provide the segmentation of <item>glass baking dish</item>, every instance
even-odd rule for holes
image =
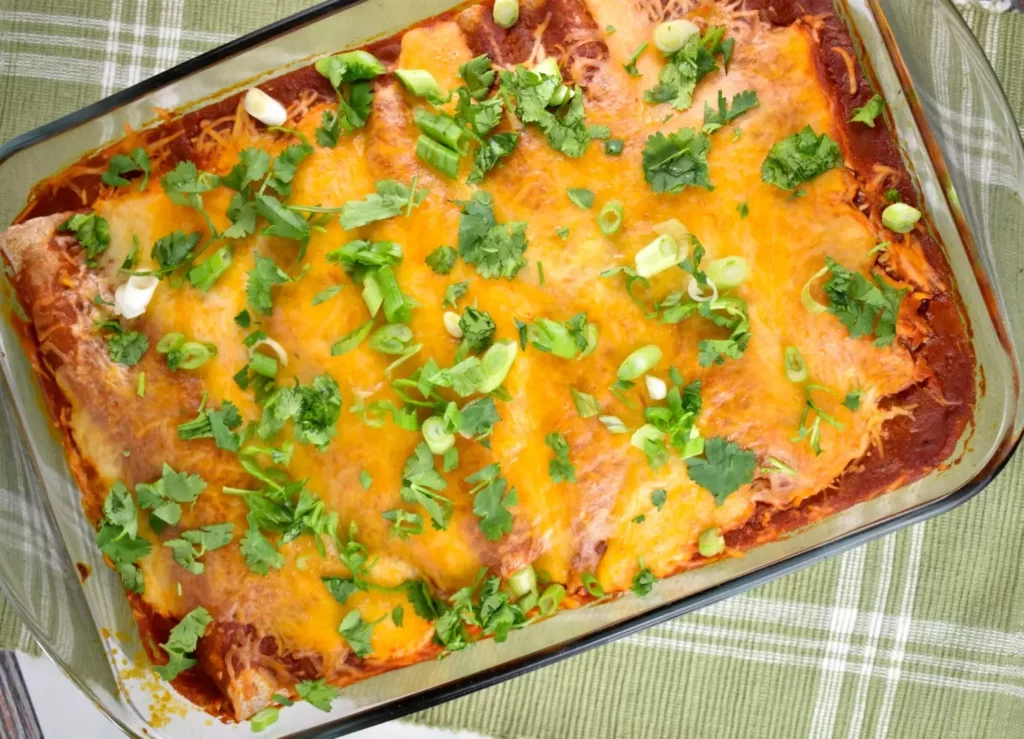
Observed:
[[[951,265],[964,301],[979,362],[976,423],[951,464],[920,481],[846,511],[738,558],[662,580],[647,598],[626,597],[594,607],[570,611],[511,635],[506,643],[483,642],[443,660],[419,664],[347,687],[329,715],[302,704],[286,711],[264,737],[334,737],[455,698],[731,596],[903,527],[952,509],[980,492],[1014,452],[1024,423],[1016,338],[1024,336],[1024,299],[1017,281],[1024,220],[1024,147],[1006,100],[977,42],[948,0],[835,0],[875,83],[890,105],[900,145]],[[5,535],[0,538],[0,586],[44,650],[127,735],[160,739],[247,735],[249,727],[221,725],[165,689],[146,665],[137,630],[115,574],[102,563],[59,444],[51,430],[32,371],[9,322],[0,322],[0,495]],[[292,69],[315,57],[384,36],[453,7],[452,0],[333,0],[268,26],[63,118],[18,137],[0,148],[0,223],[9,223],[23,205],[30,185],[118,136],[126,123],[141,129],[152,122],[152,107],[185,111],[225,95],[224,90]],[[932,53],[938,36],[947,37],[948,56],[939,59]],[[81,583],[75,563],[84,563],[94,573]]]

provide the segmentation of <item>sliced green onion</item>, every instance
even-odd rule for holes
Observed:
[[[589,418],[600,414],[601,409],[600,405],[594,396],[581,392],[570,386],[571,396],[578,414],[582,418]]]
[[[555,91],[549,101],[549,105],[554,106],[559,106],[565,103],[573,95],[573,91],[568,87],[562,83]]]
[[[628,433],[628,429],[622,420],[616,416],[608,415],[602,415],[597,418],[608,430],[611,434],[623,434]]]
[[[459,154],[446,146],[425,135],[420,135],[417,140],[416,154],[419,159],[452,178],[457,178],[459,165]]]
[[[455,438],[454,434],[446,433],[444,420],[438,416],[432,416],[423,423],[421,431],[424,439],[432,454],[437,455],[442,455],[455,445]]]
[[[393,270],[390,265],[385,265],[378,268],[375,275],[380,288],[384,313],[389,323],[404,323],[409,320],[411,311],[405,297],[399,287]]]
[[[446,330],[451,336],[458,339],[463,337],[464,333],[461,327],[461,316],[457,313],[453,311],[446,311],[443,315],[443,323]]]
[[[168,333],[162,337],[156,346],[156,352],[163,354],[167,354],[173,351],[180,349],[185,342],[185,338],[184,334],[178,333]]]
[[[645,445],[647,441],[664,441],[665,433],[661,431],[651,424],[645,424],[634,432],[631,438],[631,445],[645,452]]]
[[[411,93],[419,97],[427,97],[434,96],[443,98],[444,94],[439,84],[429,71],[420,69],[403,70],[399,69],[394,71],[395,75]]]
[[[371,79],[386,72],[386,67],[374,56],[365,50],[355,50],[321,58],[314,65],[317,71],[328,78],[333,67],[332,59],[342,63],[336,66],[345,68],[349,81]]]
[[[145,372],[140,372],[138,376],[137,385],[137,396],[141,398],[145,396]]]
[[[484,354],[481,360],[481,368],[483,375],[483,379],[479,388],[480,393],[490,393],[497,389],[504,381],[518,353],[518,345],[513,340],[506,339],[495,342]]]
[[[437,142],[443,144],[456,152],[460,150],[460,143],[465,133],[465,129],[461,128],[454,119],[446,115],[435,114],[421,108],[417,108],[414,113],[414,121],[417,127],[425,134]]]
[[[672,218],[654,225],[652,230],[656,233],[660,235],[666,234],[672,237],[678,243],[683,243],[689,238],[689,232],[685,226],[678,219]]]
[[[664,54],[669,55],[673,54],[681,49],[690,37],[700,34],[700,29],[693,23],[684,19],[661,22],[656,28],[653,35],[653,40],[656,48]]]
[[[718,555],[725,550],[725,539],[721,534],[720,529],[714,527],[708,529],[701,533],[698,539],[698,552],[705,557],[710,557]]]
[[[885,208],[882,214],[883,225],[890,230],[902,234],[909,233],[920,219],[922,215],[920,211],[912,206],[902,203],[894,203]]]
[[[712,261],[706,268],[706,276],[721,290],[727,290],[737,287],[744,282],[749,274],[749,267],[745,258],[738,256],[731,256]]]
[[[760,470],[769,474],[776,473],[784,474],[788,476],[796,476],[796,470],[775,457],[768,457],[765,464]]]
[[[635,257],[636,272],[640,277],[648,278],[674,266],[680,261],[680,250],[677,241],[671,236],[667,234],[662,234],[638,252]]]
[[[797,347],[793,346],[786,347],[784,360],[786,376],[792,382],[799,384],[804,383],[808,378],[808,371],[801,353]]]
[[[599,228],[602,234],[607,236],[613,234],[618,231],[622,223],[624,212],[621,202],[614,200],[606,203],[600,212],[597,220]]]
[[[581,581],[585,588],[594,597],[599,598],[605,595],[603,588],[594,575],[590,573],[583,573],[581,576]]]
[[[340,356],[350,351],[359,345],[367,336],[373,328],[373,320],[371,319],[333,344],[331,348],[331,356]]]
[[[495,0],[492,13],[493,21],[500,27],[504,29],[509,29],[518,21],[520,9],[519,6],[519,0]]]
[[[578,356],[579,350],[575,339],[567,326],[560,322],[545,318],[539,318],[528,329],[528,334],[531,341],[538,348],[565,359],[573,359]]]
[[[622,363],[616,372],[619,380],[632,381],[648,372],[661,360],[662,354],[660,348],[655,345],[646,345],[632,352]]]
[[[249,366],[255,373],[268,378],[276,377],[278,366],[277,360],[263,353],[256,353],[251,358]]]
[[[622,139],[611,139],[604,142],[604,152],[606,155],[613,156],[622,155],[624,143]]]
[[[279,708],[275,706],[270,706],[259,711],[252,716],[250,720],[250,727],[252,732],[259,732],[274,724],[278,720],[279,714]]]
[[[811,294],[811,287],[814,281],[823,276],[828,272],[828,267],[824,267],[817,272],[806,282],[801,291],[801,300],[805,308],[813,314],[819,314],[825,312],[829,308],[815,300]]]
[[[215,345],[207,343],[202,343],[194,341],[187,341],[181,346],[180,350],[182,357],[177,366],[187,370],[196,369],[203,365],[217,354],[217,349]]]
[[[507,580],[507,584],[512,594],[519,598],[530,592],[535,591],[537,587],[537,583],[535,571],[531,565],[528,565],[512,574]]]
[[[599,329],[594,323],[588,323],[585,333],[585,337],[587,342],[586,348],[580,353],[579,358],[585,357],[593,353],[597,349],[599,338]]]
[[[534,72],[541,75],[557,77],[560,81],[562,78],[561,71],[556,58],[551,56],[549,56],[534,66]]]
[[[364,276],[362,296],[371,316],[375,317],[380,309],[383,302],[383,297],[380,284],[376,274],[372,273]]]
[[[517,604],[521,611],[525,614],[529,613],[534,607],[536,607],[539,601],[539,594],[535,591],[531,591],[518,600]]]
[[[693,426],[690,431],[689,438],[684,445],[683,449],[679,451],[679,456],[684,459],[700,455],[704,452],[705,441],[697,427]]]
[[[212,287],[214,283],[228,268],[232,261],[232,250],[230,246],[223,246],[202,262],[191,269],[188,274],[189,281],[195,288],[203,292],[208,292]]]
[[[559,584],[551,584],[545,589],[538,602],[538,606],[542,616],[550,616],[555,612],[565,597],[565,590],[563,586]]]
[[[667,396],[667,385],[665,381],[653,375],[646,375],[644,379],[646,387],[649,397],[653,400],[664,400]]]
[[[401,354],[405,352],[413,337],[413,332],[409,327],[403,324],[393,324],[381,327],[370,336],[369,347],[375,351],[386,354]]]

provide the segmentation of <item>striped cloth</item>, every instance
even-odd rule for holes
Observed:
[[[1024,457],[1020,454],[982,496],[948,515],[898,533],[744,595],[505,684],[411,717],[413,721],[500,736],[568,738],[713,736],[720,737],[1000,737],[1024,735],[1024,581],[1017,571],[1024,560],[1024,507],[1019,504]],[[300,0],[5,0],[0,5],[0,141],[73,110],[209,48],[308,5]],[[1024,120],[1024,14],[996,15],[962,0],[959,8],[994,63],[1019,120]],[[951,85],[957,97],[941,101],[940,113],[960,125],[965,144],[958,167],[981,183],[1000,166],[999,146],[984,136],[984,122],[971,118],[967,89]],[[29,638],[0,601],[0,647],[27,649]],[[924,24],[921,33],[930,33],[935,65],[950,65],[951,39]],[[982,0],[991,9],[1019,7],[1019,0]],[[992,212],[993,222],[1024,236],[1021,224],[1000,222],[1001,212]],[[905,0],[926,5],[941,0]]]

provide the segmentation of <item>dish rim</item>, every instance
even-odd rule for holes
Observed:
[[[437,686],[289,734],[283,739],[324,739],[341,736],[460,698],[713,604],[795,572],[896,531],[950,511],[969,501],[985,489],[1010,461],[1024,437],[1021,429],[1011,431],[994,450],[993,457],[968,481],[942,497],[809,548],[731,580],[599,628],[572,641],[544,648]],[[212,49],[66,115],[18,135],[0,145],[0,167],[15,154],[107,114],[150,93],[323,18],[367,2],[363,0],[325,0],[316,5],[273,22]],[[0,577],[0,589],[41,649],[78,688],[88,694],[90,690],[46,647],[46,639],[13,598],[8,583]],[[971,53],[985,62],[974,71],[990,78],[1006,111],[1012,110],[988,57],[960,14],[956,12],[949,0],[939,0],[971,38]],[[892,53],[894,42],[889,34],[882,34],[891,58],[903,81],[906,71],[900,59]],[[958,225],[974,236],[958,208],[949,209]],[[1000,304],[996,329],[1012,334]],[[928,127],[922,129],[915,103],[910,105],[923,137],[933,138]],[[123,731],[132,731],[100,705],[101,712]],[[875,0],[868,2],[876,18],[885,14]],[[988,291],[993,278],[981,269]],[[24,421],[18,413],[19,430],[24,441]],[[948,180],[948,172],[939,172],[940,181]],[[842,5],[844,0],[833,0],[833,5]],[[4,387],[11,393],[4,376]]]

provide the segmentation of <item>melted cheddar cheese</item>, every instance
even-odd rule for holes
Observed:
[[[475,189],[464,181],[446,178],[417,159],[412,111],[423,104],[389,77],[378,78],[370,121],[331,148],[320,147],[300,165],[288,202],[334,206],[365,197],[380,179],[417,180],[430,194],[412,213],[346,232],[334,218],[312,236],[301,264],[293,241],[259,235],[234,242],[233,264],[208,293],[162,281],[145,315],[131,324],[154,340],[172,331],[217,345],[217,357],[194,372],[170,373],[152,352],[132,371],[117,367],[104,383],[110,396],[102,412],[74,381],[58,379],[69,399],[74,440],[105,483],[152,481],[163,462],[203,477],[209,485],[177,528],[234,522],[234,543],[204,555],[205,574],[191,576],[160,543],[177,529],[159,535],[141,524],[154,548],[142,563],[146,604],[175,619],[201,604],[219,621],[250,625],[293,657],[313,656],[328,680],[343,681],[352,655],[337,626],[353,608],[370,622],[404,604],[403,626],[386,619],[373,629],[371,663],[403,663],[424,652],[434,632],[398,592],[358,592],[341,605],[323,588],[321,577],[349,575],[329,540],[324,558],[307,535],[279,547],[286,564],[264,576],[249,571],[238,548],[248,509],[222,486],[254,487],[233,456],[216,449],[212,440],[180,442],[174,427],[194,416],[201,394],[238,405],[245,420],[259,419],[260,407],[231,378],[248,360],[244,331],[231,319],[246,307],[246,277],[258,253],[272,258],[297,280],[274,288],[274,313],[252,318],[288,353],[277,379],[282,386],[328,372],[340,385],[343,411],[327,451],[298,443],[288,472],[308,485],[369,550],[374,582],[387,587],[422,578],[444,595],[471,584],[482,566],[504,577],[529,564],[576,591],[583,573],[593,573],[608,594],[627,590],[642,561],[659,578],[680,571],[694,560],[699,533],[714,526],[728,532],[749,522],[757,503],[789,508],[825,489],[878,440],[883,422],[902,410],[881,403],[920,379],[924,371],[899,341],[884,349],[850,335],[834,316],[804,310],[800,289],[830,256],[851,270],[868,273],[882,230],[849,200],[855,174],[836,168],[803,185],[807,196],[797,199],[761,181],[761,164],[772,144],[808,125],[842,142],[832,101],[817,81],[812,34],[804,26],[768,27],[753,16],[702,3],[692,16],[704,25],[725,24],[737,43],[728,75],[719,70],[699,82],[691,109],[681,112],[642,100],[664,61],[653,48],[638,59],[639,79],[622,68],[640,42],[649,40],[655,21],[620,0],[586,0],[596,28],[614,27],[604,58],[587,58],[562,69],[585,83],[587,124],[607,126],[626,143],[621,156],[607,156],[598,141],[578,160],[560,154],[532,127],[525,129],[517,149],[483,181],[499,222],[527,221],[529,265],[513,281],[484,279],[462,260],[448,277],[435,274],[423,261],[437,246],[457,243],[459,206]],[[392,358],[362,346],[333,358],[330,345],[369,319],[358,287],[324,254],[355,238],[401,243],[405,257],[395,270],[402,290],[419,303],[408,324],[422,350],[397,373],[406,374],[430,358],[450,367],[458,344],[443,328],[441,299],[449,283],[470,280],[467,303],[491,314],[500,339],[516,337],[515,320],[566,319],[582,311],[601,333],[595,353],[570,361],[530,348],[520,353],[505,383],[512,400],[500,403],[490,448],[459,438],[460,466],[445,476],[455,512],[448,530],[426,529],[407,541],[389,535],[383,511],[407,506],[399,497],[403,465],[422,437],[389,423],[372,429],[349,410],[362,400],[397,400],[384,374]],[[576,414],[569,387],[591,394],[633,429],[643,424],[642,406],[627,407],[608,390],[624,357],[645,343],[659,346],[665,356],[653,372],[664,379],[671,364],[689,381],[700,379],[703,407],[697,424],[705,438],[720,436],[796,470],[794,476],[762,472],[718,506],[677,456],[655,473],[628,439]],[[608,266],[628,265],[655,234],[654,225],[674,217],[698,237],[712,259],[738,254],[750,265],[750,277],[734,292],[748,303],[752,338],[742,358],[704,369],[697,362],[697,342],[719,331],[698,318],[670,326],[644,317],[619,280],[598,277]],[[640,153],[650,133],[702,127],[704,103],[754,89],[761,104],[713,136],[708,165],[714,191],[691,187],[677,195],[655,195],[644,179]],[[155,176],[143,193],[122,189],[92,207],[110,223],[112,242],[100,265],[112,285],[120,283],[117,268],[136,242],[146,246],[175,230],[206,232],[197,211],[170,204]],[[475,56],[459,23],[448,19],[405,32],[395,68],[426,69],[447,89],[459,86],[458,66]],[[518,492],[512,532],[493,543],[482,537],[464,478],[494,461]],[[277,153],[292,140],[252,122],[240,107],[232,122],[204,134],[205,169],[225,175],[246,146]],[[844,428],[824,427],[821,455],[794,441],[805,402],[803,387],[787,380],[782,356],[789,345],[800,348],[813,381],[839,391],[816,399]],[[544,437],[555,430],[567,438],[578,482],[552,483]],[[292,102],[290,124],[312,141],[326,103]],[[613,198],[624,206],[623,226],[612,236],[601,235],[595,216]],[[894,254],[926,287],[935,279],[909,241]],[[686,289],[684,272],[671,270],[651,278],[651,296]],[[226,227],[230,191],[220,187],[204,198],[218,228]],[[594,209],[578,209],[565,195],[573,187],[589,187],[596,195]],[[314,306],[312,297],[329,286],[342,286],[338,296]],[[111,427],[111,406],[133,419],[129,427]],[[861,390],[860,410],[844,408],[842,395]],[[138,371],[147,372],[146,397],[135,397]],[[652,490],[668,491],[661,511],[651,503]],[[538,39],[532,62],[553,53]],[[364,469],[374,480],[367,491],[358,482]]]

